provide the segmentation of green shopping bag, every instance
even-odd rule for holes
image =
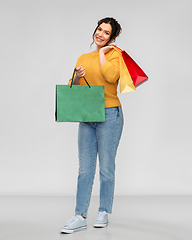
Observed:
[[[73,82],[75,70],[74,69],[71,85],[56,85],[56,121],[59,122],[105,122],[105,112],[104,89],[104,85],[90,85],[84,77],[85,82],[86,81],[87,85],[73,85]]]

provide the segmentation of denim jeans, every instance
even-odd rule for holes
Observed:
[[[108,213],[112,213],[112,208],[114,195],[115,175],[115,160],[117,149],[120,139],[123,127],[123,115],[121,107],[114,107],[110,108],[105,108],[105,122],[83,123],[79,123],[78,138],[79,171],[78,179],[77,184],[76,205],[75,214],[80,215],[87,217],[88,207],[89,207],[94,179],[95,175],[97,155],[97,153],[99,157],[100,191],[100,204],[99,211],[105,211]]]

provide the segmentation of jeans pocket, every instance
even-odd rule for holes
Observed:
[[[106,119],[114,119],[115,117],[115,119],[119,117],[119,107],[114,107],[110,108],[107,108],[105,112],[105,115]]]
[[[117,116],[119,117],[119,107],[116,107]]]

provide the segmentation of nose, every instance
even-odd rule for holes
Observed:
[[[101,38],[103,37],[103,34],[101,33],[100,32],[98,36]]]
[[[101,36],[103,35],[103,32],[101,31],[99,31],[98,35]]]

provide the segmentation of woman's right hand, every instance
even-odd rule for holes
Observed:
[[[85,68],[82,67],[82,65],[78,65],[80,66],[76,67],[76,72],[75,70],[76,76],[78,79],[78,80],[83,77],[84,77],[85,73]]]
[[[81,77],[82,78],[85,74],[85,69],[81,66],[83,65],[78,65],[80,66],[76,67],[75,74],[73,82],[73,85],[79,85],[79,81]]]

